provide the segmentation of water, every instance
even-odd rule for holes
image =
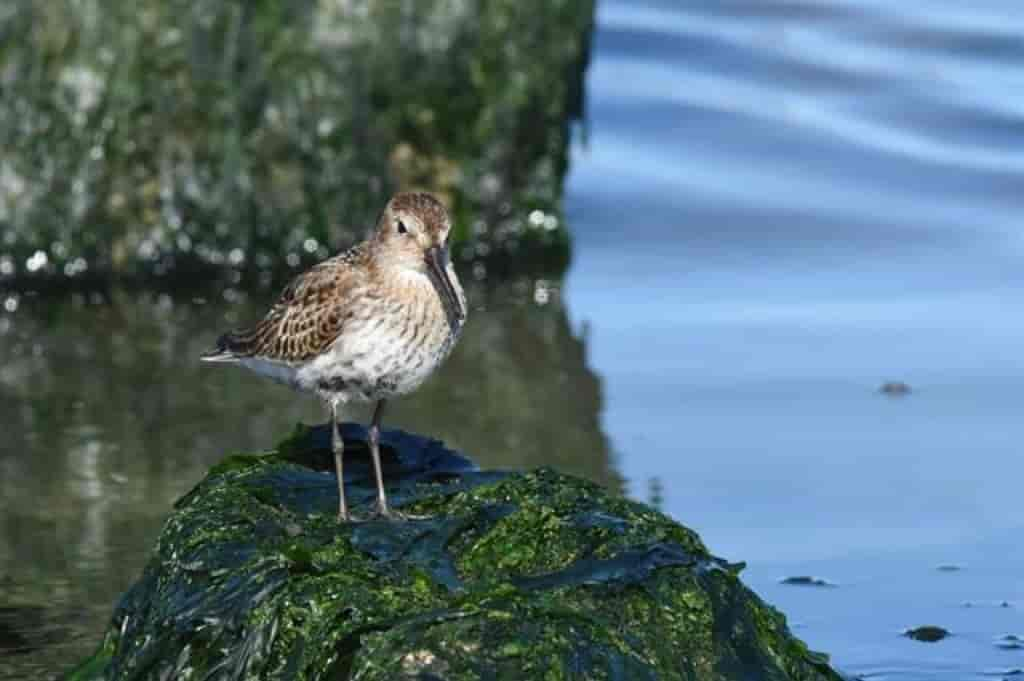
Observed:
[[[1019,415],[1024,319],[1013,311],[1024,281],[1021,217],[1024,197],[1024,14],[1019,3],[861,2],[778,2],[759,0],[694,3],[648,1],[603,3],[589,83],[589,135],[575,155],[567,205],[579,239],[565,293],[573,319],[590,321],[590,366],[603,378],[606,398],[603,423],[631,492],[641,496],[655,479],[668,512],[699,530],[715,552],[751,563],[746,582],[788,614],[810,646],[829,651],[838,667],[874,679],[972,679],[1024,667],[1024,650],[1000,650],[995,638],[1024,631],[1024,554],[1020,545],[1023,423]],[[902,629],[925,624],[944,625],[955,636],[933,645],[902,638]],[[778,585],[788,575],[819,575],[839,584],[831,590]],[[876,392],[888,380],[906,381],[913,393],[890,399]],[[952,563],[964,570],[940,573],[936,566]]]
[[[471,291],[477,310],[450,364],[420,393],[396,405],[390,423],[437,434],[491,466],[528,467],[547,463],[624,489],[640,499],[659,497],[665,510],[700,532],[714,553],[749,563],[745,582],[787,614],[797,634],[845,670],[869,679],[942,680],[999,679],[1024,666],[1024,652],[995,645],[1004,634],[1024,635],[1024,611],[1019,394],[1024,318],[1015,312],[1024,277],[1021,216],[1024,200],[1024,13],[1015,2],[747,0],[608,0],[600,6],[593,65],[588,80],[589,123],[574,154],[566,205],[575,236],[574,264],[562,292],[528,281]],[[137,575],[169,505],[226,452],[267,447],[299,420],[323,420],[317,404],[240,372],[202,367],[192,361],[222,327],[253,318],[269,291],[233,300],[119,291],[105,300],[24,298],[0,319],[0,415],[0,583],[19,608],[0,608],[0,644],[10,639],[10,621],[31,622],[25,653],[0,660],[0,676],[37,678],[61,669],[93,646],[116,597]],[[899,636],[902,629],[927,624],[949,628],[953,637],[930,645]],[[781,577],[823,576],[834,588],[783,586]],[[907,381],[913,393],[893,399],[876,392],[888,380]]]

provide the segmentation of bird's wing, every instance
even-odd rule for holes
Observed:
[[[249,329],[227,333],[218,340],[216,349],[203,358],[210,360],[228,360],[249,357],[256,357],[290,363],[306,361],[327,350],[340,334],[346,320],[351,318],[352,293],[357,278],[351,266],[352,254],[346,253],[341,257],[322,262],[294,279],[284,290],[278,300],[262,320]]]

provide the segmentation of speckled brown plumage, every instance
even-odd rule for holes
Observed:
[[[234,331],[223,335],[218,339],[216,353],[226,352],[238,357],[259,357],[287,362],[299,362],[309,360],[326,351],[342,332],[346,320],[351,319],[354,313],[352,309],[356,291],[366,276],[366,244],[361,244],[344,253],[320,263],[295,278],[285,289],[265,317],[249,329]]]
[[[380,473],[377,440],[384,401],[414,390],[448,357],[460,334],[466,317],[466,301],[449,259],[447,241],[451,226],[446,208],[433,196],[420,192],[398,194],[387,204],[372,235],[365,242],[317,265],[295,278],[261,320],[248,329],[226,333],[202,360],[237,364],[300,390],[316,393],[329,405],[334,426],[332,430],[339,486],[339,518],[350,518],[344,499],[341,451],[343,447],[336,425],[338,406],[355,399],[378,402],[370,432],[370,443],[378,474],[378,514],[394,516],[387,504]]]

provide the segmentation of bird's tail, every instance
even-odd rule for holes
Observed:
[[[217,340],[215,348],[200,355],[200,361],[207,362],[233,362],[238,361],[239,357],[233,349],[234,342],[231,334],[224,334]]]

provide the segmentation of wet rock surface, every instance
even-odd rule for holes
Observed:
[[[839,680],[824,656],[810,651],[789,633],[784,617],[746,588],[737,576],[742,566],[711,556],[696,534],[649,507],[611,495],[596,485],[545,469],[523,474],[478,471],[468,459],[431,440],[397,431],[385,432],[383,453],[390,499],[403,510],[429,517],[405,522],[371,521],[342,525],[335,520],[336,494],[326,427],[298,428],[289,440],[265,455],[228,457],[175,506],[141,579],[122,597],[100,650],[70,675],[72,679],[401,679],[563,679]],[[367,514],[374,498],[363,428],[346,426],[346,482],[357,513]]]
[[[996,647],[1007,650],[1019,650],[1024,649],[1024,636],[1018,636],[1014,634],[1008,634],[998,637],[995,641]]]
[[[925,625],[904,631],[904,636],[920,642],[934,643],[943,640],[949,636],[950,632],[943,627],[931,625]]]
[[[902,397],[910,395],[912,390],[910,385],[901,381],[890,381],[883,384],[879,389],[879,393],[892,397]]]
[[[811,576],[793,576],[780,579],[780,584],[791,586],[800,586],[826,588],[830,588],[837,587],[838,585],[823,578]]]

